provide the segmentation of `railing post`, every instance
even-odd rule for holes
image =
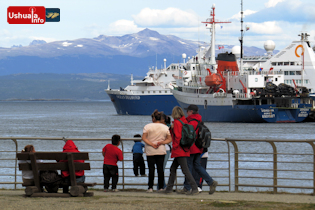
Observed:
[[[238,180],[239,182],[238,177],[238,154],[239,150],[238,152],[238,147],[236,143],[234,142],[236,141],[230,141],[234,147],[234,172],[235,170],[234,174],[235,178],[234,176],[235,180],[235,191],[238,192],[238,182],[239,184]]]
[[[306,142],[308,143],[312,146],[313,150],[313,197],[315,194],[315,146],[313,142]]]
[[[125,157],[123,157],[122,164],[122,176],[123,180],[122,178],[122,184],[124,190],[125,188],[125,166],[124,161]],[[124,154],[123,141],[120,141],[122,149],[123,154]]]
[[[269,142],[271,145],[273,149],[273,183],[274,193],[277,193],[277,186],[276,188],[277,184],[277,149],[274,142]]]
[[[228,148],[228,163],[229,177],[228,175],[229,179],[228,183],[229,185],[229,192],[231,192],[231,169],[230,165],[231,167],[230,160],[230,148],[229,141],[227,140],[225,140],[227,144]]]
[[[14,189],[16,189],[17,185],[17,169],[18,164],[17,160],[18,162],[17,158],[18,148],[18,144],[16,139],[11,139],[15,144],[16,148],[15,155],[15,178]]]

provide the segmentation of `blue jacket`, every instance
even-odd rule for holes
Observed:
[[[143,143],[139,142],[135,142],[134,146],[133,144],[132,152],[134,153],[138,153],[143,154],[143,150],[142,147],[143,149],[145,145]]]

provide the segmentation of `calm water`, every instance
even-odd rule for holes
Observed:
[[[27,136],[32,137],[101,138],[110,138],[114,134],[119,134],[123,138],[132,138],[134,134],[142,134],[142,129],[146,124],[151,122],[151,116],[133,116],[117,115],[114,107],[110,101],[97,101],[93,102],[0,102],[0,137],[20,136],[23,137]],[[256,139],[297,139],[301,140],[310,139],[314,139],[314,129],[315,123],[289,123],[279,124],[257,123],[206,123],[212,133],[213,138]],[[101,150],[104,146],[105,142],[75,142],[80,150],[90,152],[90,159],[99,161],[91,161],[91,166],[97,169],[86,172],[90,175],[96,175],[100,177],[94,178],[93,182],[102,183],[102,163]],[[28,143],[34,144],[37,151],[61,151],[64,143],[59,141],[39,141],[35,140],[27,142],[19,141],[19,151]],[[313,154],[310,146],[306,144],[288,143],[277,143],[277,150],[284,153],[289,152]],[[272,152],[272,148],[268,143],[238,143],[239,151],[264,152]],[[213,142],[210,147],[209,160],[217,159],[227,160],[227,154],[213,154],[212,151],[222,151],[227,152],[227,145],[223,142]],[[278,165],[278,169],[298,169],[313,170],[313,164],[307,164],[289,165],[284,163]],[[240,160],[272,160],[272,155],[267,156],[261,155],[240,155]],[[12,166],[15,154],[11,153],[1,152],[0,157],[2,159],[11,158],[11,161],[2,160],[0,166]],[[272,168],[271,162],[264,165],[248,162],[242,162],[239,167],[260,168]],[[15,150],[14,143],[10,140],[5,140],[1,142],[1,151]],[[227,176],[228,171],[220,170],[211,170],[211,177]],[[210,162],[212,168],[227,168],[227,162]],[[248,176],[252,175],[257,176],[256,171],[239,171],[240,175]],[[5,169],[1,168],[0,174],[13,174],[15,169],[9,168]],[[307,156],[296,156],[294,160],[307,162],[311,161]],[[293,176],[296,177],[307,178],[312,177],[312,173],[300,173]],[[131,151],[132,142],[126,142],[124,145],[124,151]],[[278,175],[282,177],[292,177],[292,172],[285,173],[279,171]],[[300,185],[312,185],[312,181],[294,181]],[[132,162],[126,162],[126,166],[131,168],[126,174],[132,176]],[[288,161],[287,157],[279,155],[278,161]],[[125,155],[125,160],[132,160],[132,156],[130,153]],[[254,182],[271,183],[262,179],[249,181]],[[216,178],[221,183],[227,183],[227,179]],[[271,173],[262,171],[260,175],[268,176]],[[286,180],[279,180],[278,184],[287,184]],[[13,176],[2,179],[8,181],[12,181]],[[141,182],[146,183],[148,178],[141,178]],[[288,190],[291,192],[302,192],[306,193],[309,191],[294,191]],[[249,183],[247,179],[239,182]],[[235,182],[234,181],[232,172],[231,183]],[[254,192],[256,189],[245,188]],[[222,187],[218,190],[229,190]],[[231,162],[233,162],[233,153],[231,157]],[[170,174],[166,170],[166,177]],[[171,162],[169,162],[167,167],[170,167]],[[139,178],[133,181],[138,182]]]
[[[137,133],[142,133],[142,128],[151,120],[149,116],[133,116],[117,115],[112,103],[108,101],[99,101],[95,102],[0,102],[0,136],[37,136],[44,137],[48,136],[59,137],[102,137],[109,138],[114,134],[120,134],[122,138],[128,138]],[[314,129],[315,123],[289,123],[279,124],[257,123],[213,123],[205,123],[210,128],[214,138],[242,138],[249,139],[253,138],[268,139],[314,139]]]

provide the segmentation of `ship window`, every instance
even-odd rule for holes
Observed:
[[[289,75],[288,71],[284,71],[284,75]]]
[[[155,93],[155,91],[152,92]]]
[[[255,82],[258,82],[258,78],[255,78]]]
[[[283,62],[278,62],[278,66],[282,66],[283,64]]]
[[[142,91],[142,94],[144,94],[144,91]]]
[[[277,63],[276,62],[272,62],[272,66],[276,66]]]
[[[301,71],[296,71],[296,75],[301,75]]]
[[[167,91],[164,92],[167,93]]]
[[[147,92],[150,93],[150,91]]]
[[[290,75],[295,75],[295,71],[290,71]]]
[[[275,81],[278,81],[278,78],[275,78]]]
[[[195,67],[193,67],[193,70],[195,70]]]
[[[161,91],[158,92],[161,93]]]
[[[308,84],[308,80],[305,80],[305,83]]]
[[[289,62],[284,62],[285,67],[287,65],[289,65]]]
[[[293,66],[295,65],[295,62],[290,62],[290,65]]]

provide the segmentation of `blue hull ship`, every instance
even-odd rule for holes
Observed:
[[[179,106],[171,91],[175,87],[176,83],[176,79],[178,78],[179,70],[181,64],[177,63],[178,64],[172,64],[167,67],[167,69],[165,65],[164,69],[150,69],[147,74],[143,80],[133,80],[133,77],[131,77],[131,84],[125,88],[115,89],[111,89],[110,86],[105,91],[109,96],[115,107],[117,114],[122,115],[150,115],[157,109],[164,112],[165,114],[170,115],[174,106]],[[183,58],[185,57],[183,53]]]
[[[178,103],[172,94],[168,95],[119,95],[116,93],[111,94],[111,92],[109,91],[107,92],[113,103],[117,113],[121,115],[151,115],[155,109],[159,109],[157,110],[162,111],[167,115],[171,115],[172,110],[174,106],[178,106],[179,104]]]
[[[202,105],[198,105],[199,109],[199,113],[201,114],[203,121],[210,122],[234,122],[257,123],[261,123],[265,122],[272,123],[287,123],[300,122],[304,121],[309,114],[311,108],[311,104],[301,104],[302,108],[279,109],[274,105],[271,106],[267,105],[262,105],[258,106],[252,105],[228,106],[207,106],[206,108]],[[179,102],[181,107],[188,107],[190,104]]]

